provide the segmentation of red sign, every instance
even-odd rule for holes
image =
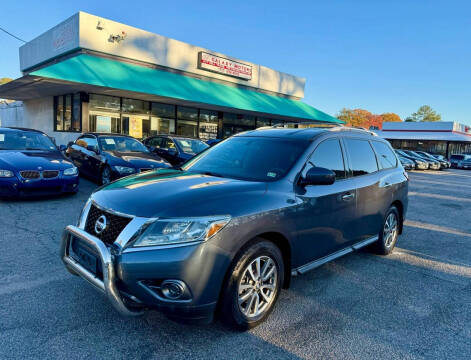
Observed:
[[[239,78],[246,80],[250,80],[252,77],[252,66],[234,61],[214,55],[204,52],[199,52],[198,67],[201,69]]]

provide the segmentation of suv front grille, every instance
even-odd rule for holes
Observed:
[[[40,177],[40,172],[35,170],[27,170],[25,171],[20,171],[20,174],[22,178],[27,179],[39,179]]]
[[[92,204],[90,208],[85,226],[85,231],[92,235],[97,237],[105,243],[110,245],[116,240],[118,236],[129,223],[132,219],[128,217],[120,216],[107,211],[102,210],[93,204]],[[106,226],[104,230],[99,234],[95,231],[95,226],[96,222],[103,214],[106,218]]]
[[[55,170],[44,170],[42,174],[43,176],[43,178],[48,179],[57,177],[59,175],[59,171]]]

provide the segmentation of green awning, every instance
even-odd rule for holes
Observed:
[[[30,75],[109,88],[149,94],[192,102],[261,113],[276,115],[286,117],[329,122],[334,123],[343,123],[340,120],[314,108],[304,102],[266,94],[241,88],[198,79],[178,74],[92,55],[82,54],[32,72]]]

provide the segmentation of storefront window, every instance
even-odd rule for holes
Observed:
[[[150,129],[151,131],[150,122],[150,103],[145,101],[140,100],[130,99],[123,98],[122,103],[122,121],[123,123],[122,128],[124,133],[133,137],[140,139],[150,136]]]
[[[54,110],[55,114],[54,125],[54,131],[79,132],[81,131],[81,109],[80,94],[66,94],[68,95],[54,96]]]
[[[200,110],[199,125],[199,138],[205,141],[211,139],[216,139],[218,135],[218,112],[216,111],[204,110]]]
[[[261,117],[257,117],[256,124],[256,126],[257,128],[271,126],[272,122],[272,120],[268,118]],[[276,123],[276,120],[273,120],[274,123]]]
[[[123,98],[122,107],[122,111],[123,113],[134,114],[149,114],[149,102],[141,100],[139,100]]]
[[[166,104],[158,103],[152,103],[151,111],[150,128],[149,132],[150,136],[160,134],[175,134],[175,105]]]
[[[254,116],[238,114],[230,113],[224,113],[223,118],[223,138],[226,138],[235,134],[245,131],[255,129],[255,118]]]
[[[121,133],[120,104],[120,98],[104,95],[90,94],[89,103],[89,131],[93,132],[114,133]]]
[[[177,134],[179,135],[191,137],[198,137],[198,108],[193,108],[177,106]]]

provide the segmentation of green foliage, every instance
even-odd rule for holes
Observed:
[[[424,122],[433,122],[440,121],[441,119],[441,115],[435,112],[431,107],[427,105],[423,105],[415,112],[409,117],[405,120],[407,121]]]

